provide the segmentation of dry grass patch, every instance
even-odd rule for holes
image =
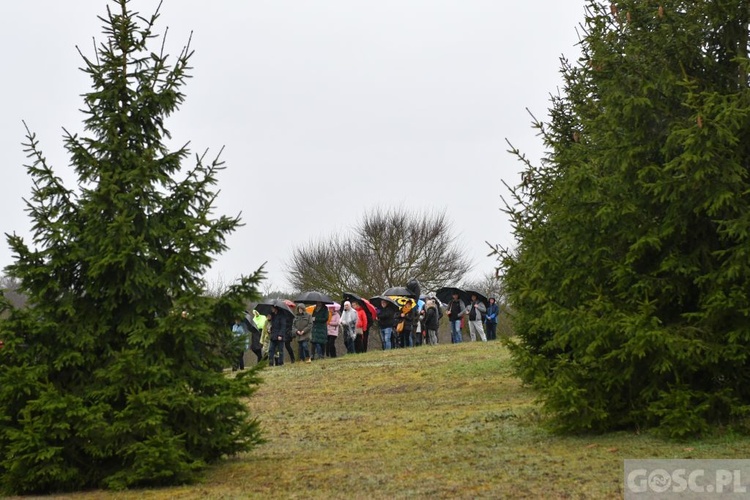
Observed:
[[[627,432],[595,436],[557,436],[544,431],[533,394],[510,375],[508,352],[497,342],[431,346],[383,352],[379,351],[304,364],[290,364],[265,370],[263,386],[249,404],[262,423],[267,442],[248,455],[238,456],[208,470],[201,484],[176,488],[115,493],[93,492],[66,496],[75,499],[194,498],[368,498],[621,498],[623,458],[745,458],[750,450],[749,438],[721,434],[699,441],[677,443]]]

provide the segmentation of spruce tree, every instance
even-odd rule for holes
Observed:
[[[94,58],[83,57],[83,69],[91,79],[92,89],[84,95],[84,132],[80,135],[65,132],[64,143],[79,183],[76,189],[66,187],[48,164],[33,133],[27,132],[28,173],[33,179],[33,193],[26,202],[32,223],[33,245],[16,235],[7,235],[15,260],[5,271],[21,283],[20,291],[28,296],[30,306],[19,310],[2,300],[0,335],[6,345],[0,352],[0,489],[15,493],[175,484],[192,480],[203,467],[227,455],[247,451],[261,440],[258,423],[249,413],[246,403],[259,384],[257,369],[247,370],[232,378],[223,373],[233,317],[242,311],[244,302],[255,297],[261,271],[240,279],[218,297],[207,297],[202,277],[215,256],[226,249],[225,237],[240,225],[239,217],[213,216],[214,188],[222,162],[199,154],[189,168],[181,168],[190,157],[186,147],[171,151],[164,142],[171,136],[164,123],[185,99],[181,89],[188,77],[191,50],[188,44],[173,62],[162,50],[150,51],[150,44],[165,45],[153,32],[159,11],[146,19],[129,10],[128,0],[116,0],[103,19],[106,41],[96,46]]]
[[[750,105],[748,47],[749,2],[739,0],[701,2],[636,0],[607,3],[589,0],[582,29],[580,61],[574,64],[563,59],[564,90],[552,100],[549,123],[537,122],[548,152],[539,166],[527,161],[522,183],[511,190],[515,199],[508,209],[519,246],[501,252],[501,263],[515,316],[516,341],[511,343],[515,368],[525,381],[538,388],[557,428],[570,431],[652,427],[674,437],[700,433],[717,424],[741,424],[750,409],[750,178]]]

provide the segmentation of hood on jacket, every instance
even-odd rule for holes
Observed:
[[[306,312],[306,308],[305,304],[302,303],[298,303],[296,306],[296,310],[297,314],[302,314]]]

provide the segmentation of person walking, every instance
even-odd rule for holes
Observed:
[[[377,318],[380,331],[382,346],[383,350],[389,350],[392,348],[391,339],[395,322],[395,313],[394,309],[388,306],[388,302],[381,300],[381,307],[378,312]]]
[[[488,341],[484,333],[482,316],[486,311],[486,307],[483,302],[479,301],[477,295],[473,294],[471,296],[471,303],[466,309],[466,315],[468,320],[470,336],[472,341],[476,341],[478,335],[484,343]]]
[[[425,306],[425,311],[424,324],[427,334],[427,343],[430,345],[437,345],[437,332],[439,325],[439,316],[436,302],[432,299],[427,299]]]
[[[355,352],[354,345],[354,340],[356,336],[356,325],[358,318],[357,312],[352,307],[350,301],[344,301],[344,309],[341,315],[340,323],[342,327],[342,333],[344,336],[344,342],[347,350],[347,354],[352,354]]]
[[[262,356],[261,329],[258,328],[256,323],[253,318],[246,314],[245,319],[245,326],[249,329],[250,341],[250,350],[256,355],[258,364],[262,360]]]
[[[327,336],[328,336],[327,325],[329,317],[328,309],[324,303],[317,302],[312,314],[313,320],[312,331],[313,359],[323,359],[325,354],[325,347],[328,341]]]
[[[448,305],[447,315],[448,315],[451,327],[451,342],[454,344],[462,342],[461,323],[461,318],[465,313],[466,306],[464,302],[459,298],[459,294],[456,290],[452,295],[452,299]]]
[[[304,304],[296,304],[296,314],[292,324],[292,331],[295,336],[298,343],[298,360],[310,363],[310,344],[312,325],[313,324],[311,315],[307,312]]]
[[[489,301],[489,305],[486,312],[485,318],[485,322],[487,329],[487,341],[496,340],[496,331],[498,323],[499,307],[494,297],[491,297],[487,300]]]
[[[335,343],[338,336],[341,317],[339,312],[340,308],[339,304],[335,303],[332,307],[330,317],[328,321],[327,328],[328,339],[326,347],[326,356],[336,359],[337,355]]]
[[[268,359],[270,350],[270,336],[271,314],[264,317],[263,325],[260,336],[260,341],[262,348],[262,359]],[[269,362],[269,366],[273,364],[273,358]]]
[[[252,319],[258,330],[262,332],[266,324],[268,317],[260,314],[257,310],[252,310],[253,317]]]

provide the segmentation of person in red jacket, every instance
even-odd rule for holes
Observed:
[[[357,313],[357,322],[355,328],[356,337],[355,340],[355,353],[364,353],[364,331],[367,327],[368,322],[365,311],[360,303],[355,301],[352,304]]]

